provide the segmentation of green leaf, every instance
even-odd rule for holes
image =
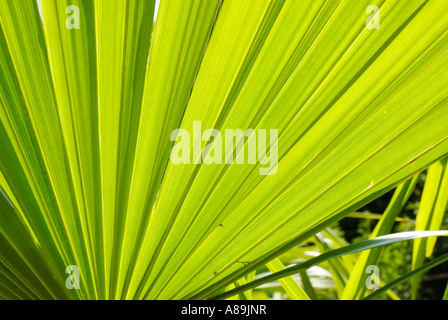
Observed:
[[[448,178],[447,159],[433,165],[429,168],[418,214],[416,220],[416,230],[435,230],[440,229],[448,202]],[[436,239],[435,237],[433,238],[418,240],[413,244],[412,269],[417,269],[422,266],[426,257],[431,257]],[[421,277],[417,276],[411,280],[411,295],[413,299],[416,299],[420,285]]]
[[[139,140],[136,145],[134,165],[130,173],[132,180],[124,211],[129,213],[126,217],[123,233],[123,247],[124,271],[132,258],[133,262],[127,276],[131,288],[127,294],[128,298],[142,295],[146,286],[150,284],[158,270],[153,268],[154,259],[157,255],[169,229],[154,226],[154,215],[151,211],[160,188],[160,184],[168,162],[170,150],[173,144],[170,140],[171,132],[178,127],[181,121],[201,62],[215,18],[219,3],[218,0],[208,1],[204,3],[190,0],[177,2],[162,1],[159,10],[147,73],[138,133]],[[167,219],[164,223],[169,222],[168,215],[163,218]]]
[[[292,301],[293,300],[310,300],[310,298],[302,288],[297,283],[292,277],[286,277],[279,280],[280,283]],[[272,273],[280,272],[286,268],[279,259],[275,259],[267,264],[267,266]]]
[[[448,236],[448,231],[421,231],[419,232],[405,232],[387,235],[372,239],[366,240],[324,253],[314,258],[300,264],[286,268],[286,269],[258,279],[240,287],[212,298],[215,299],[222,299],[250,288],[254,288],[262,284],[295,274],[302,272],[311,267],[327,260],[341,256],[362,251],[398,242],[403,241],[429,237],[432,236]]]
[[[42,13],[36,0],[0,0],[0,187],[2,204],[0,214],[0,298],[49,299],[180,299],[210,297],[232,284],[246,281],[251,273],[429,167],[448,156],[448,28],[448,4],[445,0],[377,1],[381,11],[381,30],[366,28],[366,8],[371,1],[215,0],[161,1],[154,26],[155,1],[89,0],[42,0]],[[267,150],[261,150],[259,160],[273,160],[270,170],[266,164],[207,164],[219,142],[208,132],[184,151],[204,150],[203,159],[195,154],[191,164],[176,164],[169,160],[176,129],[186,130],[193,136],[194,123],[200,122],[203,130],[254,129],[251,140],[267,129]],[[233,152],[225,160],[246,159],[250,144],[244,137],[222,147],[223,154]],[[66,290],[67,266],[80,267],[80,290]],[[349,273],[354,259],[340,258],[339,271]],[[73,5],[79,10],[79,29],[67,28],[67,22],[78,17]],[[424,230],[437,228],[440,215]],[[272,139],[271,130],[278,130],[278,140]]]
[[[432,268],[445,262],[448,261],[448,253],[441,256],[432,260],[431,262],[427,263],[420,267],[402,276],[371,294],[364,298],[366,300],[372,300],[378,297],[382,294],[400,284],[401,283],[418,275],[420,275],[426,272]]]
[[[414,189],[421,175],[416,175],[416,176],[397,187],[397,188],[392,198],[381,219],[370,236],[372,238],[388,234],[392,231],[393,225],[397,217],[406,204]],[[355,266],[351,273],[341,299],[351,300],[362,298],[366,289],[365,285],[366,271],[367,266],[377,264],[381,253],[380,248],[374,250],[363,252],[358,258]]]

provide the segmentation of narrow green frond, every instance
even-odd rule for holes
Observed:
[[[381,219],[370,236],[372,238],[385,235],[392,232],[393,225],[397,217],[407,202],[418,181],[420,176],[416,174],[416,176],[397,187],[391,200]],[[371,265],[377,265],[381,251],[381,247],[370,251],[362,252],[358,258],[354,268],[351,273],[341,298],[348,300],[359,299],[363,297],[366,289],[365,280],[367,276],[366,271],[367,267]]]
[[[416,220],[416,231],[427,230],[436,230],[440,229],[448,203],[448,178],[447,159],[445,159],[431,166],[428,171],[418,214]],[[417,240],[414,244],[413,248],[412,265],[412,269],[417,269],[422,266],[426,257],[431,257],[436,239],[435,237],[433,238]],[[412,288],[412,298],[416,299],[420,285],[421,277],[417,276],[411,280]]]
[[[394,281],[379,289],[373,293],[364,298],[366,300],[371,300],[376,298],[387,291],[393,288],[399,284],[411,278],[423,273],[440,264],[448,261],[448,254],[445,254],[437,258],[436,258],[420,267],[404,275]]]
[[[422,231],[418,232],[405,232],[383,236],[373,239],[366,240],[355,244],[352,244],[343,248],[332,250],[298,265],[289,267],[283,270],[256,280],[240,287],[219,295],[213,298],[222,299],[228,296],[241,292],[250,288],[254,288],[262,284],[289,276],[298,273],[302,272],[311,267],[324,261],[344,255],[362,251],[402,241],[424,238],[432,236],[448,236],[448,231]]]

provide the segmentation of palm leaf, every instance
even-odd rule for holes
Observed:
[[[0,294],[2,298],[45,299],[159,299],[202,298],[212,296],[349,214],[417,174],[448,155],[448,4],[445,0],[378,1],[382,16],[380,30],[365,28],[367,1],[217,0],[161,1],[154,25],[155,1],[89,0],[42,0],[42,18],[36,0],[0,0],[0,178],[1,202],[0,231]],[[203,129],[254,129],[254,136],[267,129],[268,148],[259,160],[272,158],[278,150],[278,167],[267,168],[263,163],[241,165],[207,164],[213,148],[219,146],[208,131],[190,146],[190,155],[196,149],[204,152],[203,159],[195,156],[190,164],[176,164],[169,160],[173,130],[180,128],[192,134],[198,120]],[[81,271],[80,290],[66,290],[66,267],[76,265]],[[67,29],[68,6],[79,7],[79,29]],[[244,138],[222,147],[222,155],[233,153],[240,142],[246,155],[250,144]],[[274,139],[269,130],[278,130],[278,140]]]

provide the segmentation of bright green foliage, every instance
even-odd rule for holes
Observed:
[[[440,162],[433,165],[429,168],[424,188],[420,207],[416,221],[416,230],[437,230],[441,227],[444,215],[448,205],[448,163],[446,158]],[[417,269],[423,265],[425,258],[432,255],[436,239],[435,237],[425,239],[419,239],[414,242],[412,265],[412,269]],[[417,277],[411,280],[412,288],[412,297],[416,298],[418,293],[419,283],[422,277]]]
[[[285,290],[290,298],[294,300],[308,300],[310,299],[303,289],[298,285],[292,277],[286,277],[279,280],[281,285]],[[285,268],[281,261],[277,258],[266,265],[272,273],[279,272],[285,269]]]
[[[209,298],[236,284],[239,298],[251,298],[253,293],[238,289],[251,284],[257,270],[267,265],[276,273],[284,267],[280,256],[359,208],[398,186],[397,194],[372,237],[388,234],[412,186],[411,178],[448,155],[448,4],[447,0],[379,0],[381,29],[366,28],[368,1],[316,0],[161,0],[157,18],[153,24],[156,1],[94,0],[42,0],[42,18],[36,0],[0,0],[0,299],[172,299]],[[175,164],[170,161],[171,133],[179,128],[192,133],[194,121],[201,121],[202,129],[277,129],[279,137],[270,148],[278,147],[278,171],[271,175],[260,175],[261,164],[198,164]],[[350,275],[351,268],[361,270],[368,261],[379,259],[373,250],[360,256],[341,257],[327,263],[338,279],[337,290],[340,297],[363,298],[363,290],[356,287],[361,274]],[[436,205],[431,214],[418,214],[418,230],[440,230],[447,196],[446,171],[429,206]],[[314,296],[305,275],[304,291],[291,277],[281,281],[293,298]],[[76,265],[81,271],[79,291],[66,289],[66,267]],[[330,234],[323,234],[337,244],[314,243],[325,254],[346,248],[346,244]],[[418,252],[431,254],[435,240],[415,243]],[[202,151],[212,144],[207,135],[196,143]],[[73,6],[79,9],[79,27],[67,28],[77,14]],[[234,151],[232,144],[223,150]]]
[[[404,183],[398,187],[388,207],[382,216],[382,218],[371,235],[371,237],[382,236],[391,233],[394,221],[407,202],[418,180],[419,176],[417,174],[414,178]],[[358,299],[362,297],[365,291],[365,286],[359,286],[359,283],[365,283],[366,279],[365,269],[370,265],[376,265],[381,252],[379,248],[374,250],[363,252],[358,259],[355,267],[351,273],[348,285],[344,289],[343,299]]]

